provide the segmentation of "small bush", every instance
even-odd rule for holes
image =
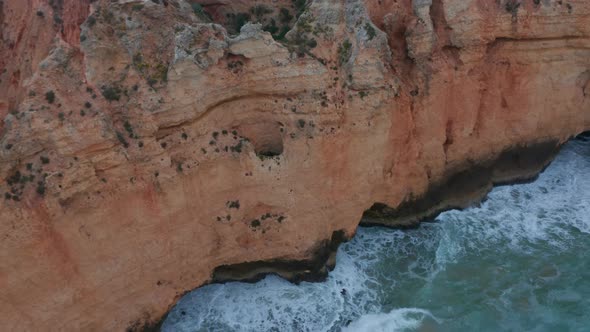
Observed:
[[[115,86],[103,86],[101,90],[102,90],[102,93],[103,97],[109,101],[113,101],[114,100],[119,101],[120,99],[121,90],[119,87]]]
[[[88,17],[86,23],[87,21],[88,26],[92,27],[93,26],[96,24],[96,18],[94,16],[90,16]]]
[[[509,0],[505,5],[505,10],[508,12],[514,14],[512,15],[516,15],[521,4],[519,0]]]
[[[367,35],[369,38],[369,40],[372,40],[376,35],[376,31],[373,27],[369,22],[367,22],[364,27],[367,33]]]
[[[346,63],[349,59],[351,55],[351,52],[352,46],[351,42],[347,39],[339,46],[338,51],[338,57],[340,65],[342,65]]]
[[[304,12],[306,4],[307,4],[307,0],[292,0],[294,6],[296,11],[296,16],[298,17]]]
[[[128,134],[130,139],[135,137],[133,129],[129,121],[125,121],[124,124],[124,128]]]
[[[46,191],[45,183],[41,181],[39,181],[36,190],[37,194],[41,195],[39,196],[44,196]]]
[[[238,209],[240,208],[240,204],[239,200],[235,200],[237,201],[228,201],[226,204],[226,206],[230,209],[235,208],[233,209]]]
[[[52,90],[47,92],[46,91],[45,97],[48,103],[51,104],[55,101],[55,94]]]
[[[126,148],[130,147],[129,146],[129,144],[126,140],[123,134],[122,133],[117,131],[116,134],[116,136],[119,142]]]

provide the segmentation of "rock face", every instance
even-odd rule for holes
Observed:
[[[590,2],[583,0],[369,0],[257,1],[198,1],[202,6],[182,0],[30,0],[0,0],[0,181],[0,318],[6,330],[136,330],[158,321],[182,293],[208,282],[239,278],[251,279],[273,271],[295,280],[325,273],[337,244],[353,235],[363,215],[366,223],[409,227],[445,208],[465,206],[478,200],[496,183],[532,178],[550,161],[558,146],[572,136],[590,128]],[[248,20],[262,23],[241,25]]]

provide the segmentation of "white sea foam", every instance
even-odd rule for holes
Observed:
[[[429,312],[425,310],[414,308],[404,308],[394,310],[388,313],[372,314],[368,314],[364,315],[356,321],[351,323],[346,327],[341,330],[344,332],[391,332],[406,331],[409,329],[414,330],[420,327],[426,318],[429,318],[436,321],[436,318]]]

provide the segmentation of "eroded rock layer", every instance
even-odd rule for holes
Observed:
[[[135,330],[159,320],[182,293],[208,282],[239,278],[251,279],[272,271],[297,280],[326,272],[337,244],[353,235],[364,213],[366,222],[408,227],[445,208],[465,206],[482,198],[493,184],[533,177],[548,163],[561,143],[590,127],[590,3],[583,0],[378,0],[314,1],[137,0],[5,0],[0,2],[0,194],[0,319],[7,330]]]

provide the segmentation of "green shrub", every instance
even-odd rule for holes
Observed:
[[[91,27],[95,25],[96,23],[96,18],[93,16],[89,16],[86,21],[88,25],[89,26]]]
[[[122,92],[120,88],[116,86],[104,86],[101,88],[103,97],[109,101],[113,101],[114,100],[119,101],[121,92]]]
[[[369,22],[367,22],[364,27],[366,31],[370,41],[371,40],[376,36],[376,31],[373,27]]]
[[[235,200],[237,201],[230,201],[226,202],[226,206],[230,209],[240,209],[240,204],[239,200]]]
[[[519,0],[509,0],[505,5],[505,10],[508,12],[514,14],[512,15],[516,15],[521,4]]]
[[[46,191],[45,183],[43,181],[39,181],[37,185],[36,191],[40,196],[44,196]]]
[[[129,146],[129,144],[126,140],[124,136],[121,132],[117,131],[116,134],[116,136],[119,142],[126,148],[130,147]]]
[[[348,39],[347,39],[339,46],[338,51],[338,57],[340,65],[342,65],[348,61],[351,55],[351,53],[352,45]]]
[[[136,138],[136,135],[135,137],[133,129],[129,121],[125,121],[124,124],[124,128],[128,134],[129,136],[129,138]]]
[[[48,103],[51,104],[55,101],[55,94],[52,90],[47,92],[46,91],[45,97]]]

